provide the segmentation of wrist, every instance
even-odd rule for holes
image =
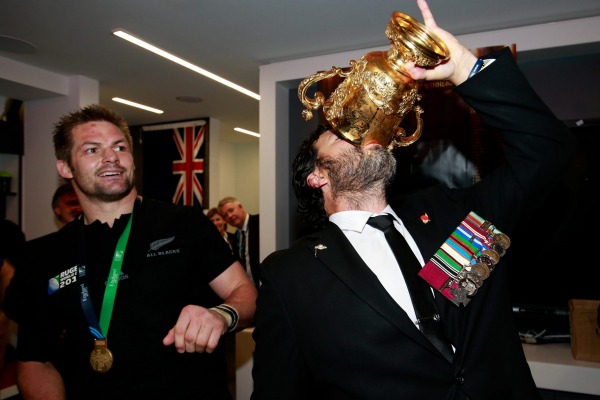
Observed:
[[[222,304],[215,307],[212,307],[211,310],[215,311],[224,317],[227,325],[227,332],[233,332],[237,327],[239,319],[239,315],[236,309],[226,304]]]
[[[467,78],[468,79],[472,78],[472,77],[480,71],[483,65],[483,60],[481,59],[477,59],[470,72]]]
[[[455,74],[449,79],[453,84],[457,86],[466,81],[470,76],[471,71],[478,61],[478,58],[474,54],[469,51],[465,49],[465,50],[460,56],[455,58]]]

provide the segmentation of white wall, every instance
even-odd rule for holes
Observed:
[[[235,159],[234,161],[236,173],[234,175],[235,186],[231,192],[233,196],[237,197],[244,206],[247,212],[251,214],[255,214],[259,213],[259,197],[258,193],[259,185],[259,148],[257,144],[240,144],[235,146]]]
[[[227,196],[234,196],[242,203],[247,211],[251,214],[257,214],[259,211],[259,175],[258,171],[259,165],[259,138],[256,143],[242,144],[227,142],[220,142],[217,160],[211,159],[210,163],[218,162],[219,171],[217,174],[219,182],[218,189],[210,193],[209,206],[206,208],[216,207],[220,199]]]
[[[27,239],[33,239],[56,230],[50,203],[53,194],[59,182],[59,176],[56,170],[51,133],[54,123],[64,114],[79,108],[99,101],[99,85],[97,81],[81,76],[64,76],[22,64],[0,57],[0,79],[10,80],[21,85],[25,85],[41,94],[39,99],[24,101],[24,154],[22,160],[22,176],[18,177],[18,156],[0,154],[0,170],[8,170],[16,175],[11,186],[14,192],[19,191],[19,178],[22,179],[22,189],[18,196],[8,196],[7,201],[7,217],[17,223],[21,223]],[[238,144],[221,142],[219,138],[220,122],[211,118],[211,160],[212,166],[209,172],[210,198],[210,206],[216,206],[220,198],[231,195],[238,197],[250,213],[258,213],[259,209],[258,164],[258,138],[255,144]],[[17,220],[20,206],[22,214],[21,221]],[[1,98],[3,105],[5,98]]]

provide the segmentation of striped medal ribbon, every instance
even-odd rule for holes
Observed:
[[[455,304],[466,306],[484,282],[490,275],[510,244],[509,238],[488,221],[482,218],[474,212],[470,212],[421,270],[419,274],[425,280],[434,288]]]

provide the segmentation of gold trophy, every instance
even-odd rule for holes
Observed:
[[[412,61],[419,66],[431,67],[449,59],[449,50],[441,39],[422,24],[411,17],[400,12],[394,12],[386,30],[386,35],[391,41],[389,51],[376,51],[365,54],[358,62],[350,60],[351,67],[343,69],[334,66],[331,70],[311,75],[301,82],[298,89],[299,98],[306,109],[301,113],[306,121],[312,119],[312,111],[322,106],[326,120],[346,140],[358,146],[362,146],[374,142],[390,149],[399,146],[407,146],[418,140],[421,135],[423,123],[421,118],[422,108],[415,104],[422,98],[418,93],[418,85],[405,70],[406,63]],[[313,83],[336,76],[345,78],[326,101],[323,94],[317,91],[313,99],[307,98],[306,91]],[[399,125],[411,109],[415,114],[417,125],[413,133],[409,136]]]

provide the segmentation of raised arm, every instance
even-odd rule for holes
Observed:
[[[421,11],[425,25],[429,29],[443,40],[450,51],[450,57],[447,61],[432,68],[424,68],[416,66],[412,63],[407,65],[407,69],[414,80],[449,80],[456,85],[463,83],[468,77],[477,60],[475,56],[457,40],[454,36],[437,26],[432,14],[425,0],[416,0]]]

